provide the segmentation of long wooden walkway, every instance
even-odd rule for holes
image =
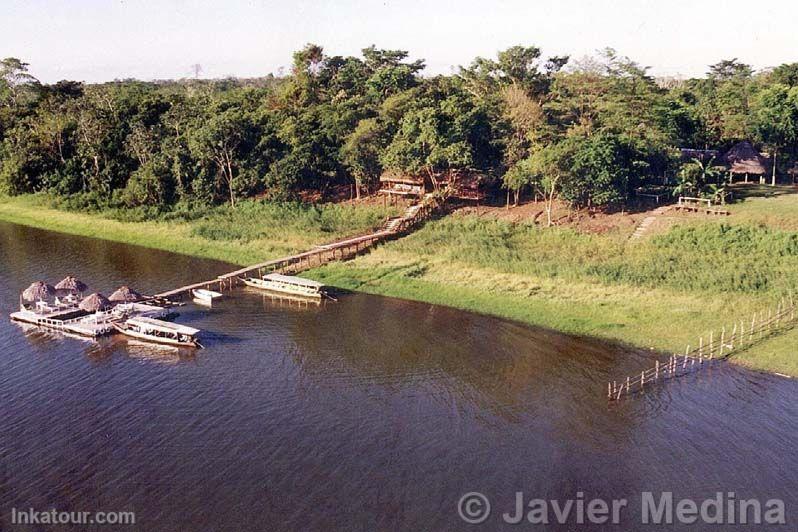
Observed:
[[[239,278],[256,272],[259,277],[270,272],[295,273],[336,260],[341,260],[353,257],[376,244],[403,234],[431,216],[435,209],[441,206],[444,200],[429,193],[420,203],[409,207],[402,216],[388,219],[380,230],[371,233],[317,246],[310,250],[294,255],[270,260],[243,268],[221,275],[214,279],[183,286],[156,294],[152,298],[156,300],[174,298],[199,288],[232,288],[239,282]]]

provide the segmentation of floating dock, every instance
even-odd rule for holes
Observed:
[[[110,310],[91,313],[84,312],[75,307],[71,307],[49,313],[41,313],[25,310],[18,311],[10,314],[10,318],[17,321],[87,337],[94,338],[107,335],[116,332],[112,322],[135,316],[157,318],[167,317],[174,312],[171,308],[142,303],[123,303]]]

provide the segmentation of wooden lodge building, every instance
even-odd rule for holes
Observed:
[[[412,200],[419,200],[426,194],[434,191],[434,187],[430,178],[422,175],[410,175],[387,169],[380,177],[380,193],[391,199],[398,198],[404,198]],[[479,202],[484,200],[487,194],[487,180],[484,175],[476,172],[462,172],[455,175],[453,179],[449,184],[449,193],[448,197]]]
[[[427,193],[427,179],[419,175],[410,175],[391,170],[385,170],[380,177],[380,183],[381,187],[379,193],[387,196],[392,199],[398,197],[413,199],[420,199],[423,195]]]

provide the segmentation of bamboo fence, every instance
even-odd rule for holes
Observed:
[[[687,346],[683,354],[673,354],[664,362],[657,360],[653,367],[619,381],[615,380],[607,383],[607,396],[609,400],[618,400],[635,392],[640,392],[661,382],[686,375],[709,367],[766,338],[795,326],[795,304],[791,293],[787,304],[783,297],[775,310],[771,309],[754,313],[749,323],[747,319],[741,319],[728,328],[724,326],[719,333],[710,332],[706,343],[703,337],[699,338],[697,346]]]

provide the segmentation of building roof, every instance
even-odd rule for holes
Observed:
[[[112,294],[109,298],[110,301],[115,302],[134,302],[142,300],[143,296],[139,293],[125,285],[123,285]]]
[[[56,296],[56,289],[52,286],[43,281],[36,281],[23,291],[22,297],[27,301],[31,301],[45,299]]]
[[[271,273],[263,276],[263,280],[268,280],[301,286],[304,286],[309,288],[320,289],[324,287],[324,284],[316,281],[293,276],[284,275],[276,273]]]
[[[169,332],[193,336],[199,333],[200,330],[190,327],[178,324],[147,317],[136,317],[127,319],[127,323],[152,330],[159,330],[163,332]]]
[[[423,185],[425,180],[424,176],[407,174],[396,170],[385,170],[380,177],[380,182],[402,183],[414,185]]]
[[[68,291],[81,293],[88,290],[88,286],[82,282],[78,279],[72,276],[68,276],[54,286],[56,290]]]
[[[717,150],[696,149],[688,148],[680,148],[681,158],[682,161],[688,161],[693,159],[697,159],[703,162],[709,161],[713,158],[717,159],[721,153]]]
[[[100,310],[104,310],[112,306],[112,304],[106,297],[99,293],[93,293],[82,300],[79,304],[79,308],[88,312],[96,312]]]
[[[728,165],[730,172],[734,173],[759,175],[767,173],[768,159],[759,153],[749,141],[742,141],[735,145],[723,155],[723,161]]]

